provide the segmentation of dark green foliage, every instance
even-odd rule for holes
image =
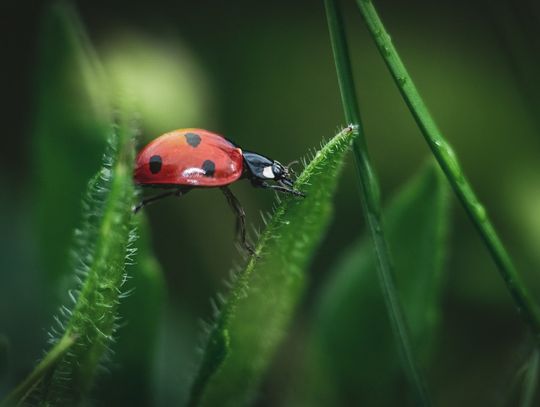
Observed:
[[[321,295],[312,326],[312,336],[306,358],[305,374],[310,387],[306,391],[308,405],[338,405],[352,400],[370,405],[389,405],[403,401],[403,394],[397,390],[403,377],[399,365],[399,355],[395,348],[387,315],[377,279],[374,253],[368,240],[364,238],[355,243],[345,254],[334,270]],[[411,335],[415,352],[424,366],[428,367],[437,332],[443,278],[442,269],[445,252],[448,223],[448,190],[439,171],[431,164],[406,185],[384,212],[390,245],[395,257],[396,283],[410,326]]]
[[[76,343],[58,361],[50,362],[47,369],[54,365],[52,372],[41,378],[40,386],[32,397],[46,404],[69,405],[77,402],[92,385],[99,365],[113,343],[113,334],[117,325],[117,307],[124,290],[126,260],[130,260],[133,251],[134,231],[131,208],[134,202],[134,189],[131,175],[134,157],[133,126],[125,109],[121,111],[118,125],[112,128],[108,92],[100,66],[73,9],[65,3],[57,3],[51,7],[45,19],[41,60],[38,78],[37,109],[35,137],[38,195],[36,200],[42,241],[45,269],[56,290],[70,288],[68,297],[74,304],[63,306],[50,335],[51,344],[60,343],[71,337]],[[99,167],[99,159],[108,138],[108,145],[101,168],[88,185],[81,218],[79,214],[81,196],[88,179]],[[80,225],[76,232],[71,264],[66,260],[74,226]],[[77,290],[73,286],[73,273],[77,274]],[[44,361],[55,351],[54,347]],[[150,346],[145,354],[151,353]]]
[[[36,109],[33,142],[35,162],[34,166],[34,184],[37,188],[35,199],[36,203],[38,234],[42,248],[40,254],[45,271],[58,299],[58,289],[63,277],[70,274],[67,256],[72,239],[73,229],[80,224],[80,203],[89,178],[98,171],[111,121],[107,92],[102,71],[74,10],[67,3],[60,2],[53,5],[47,12],[41,32],[39,67],[36,76]]]
[[[538,385],[538,371],[539,367],[540,357],[538,349],[534,349],[527,362],[526,369],[523,379],[523,387],[521,397],[521,407],[531,407],[533,404]]]

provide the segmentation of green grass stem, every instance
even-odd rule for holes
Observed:
[[[379,187],[369,158],[356,97],[347,42],[341,15],[335,0],[324,0],[334,58],[345,116],[347,122],[353,124],[358,135],[353,143],[353,150],[362,198],[363,210],[368,222],[377,257],[377,268],[380,282],[391,324],[403,362],[403,366],[411,385],[414,389],[419,403],[426,405],[430,404],[428,393],[424,379],[416,362],[403,310],[399,300],[393,275],[393,266],[389,246],[384,234],[381,210]]]
[[[536,344],[540,346],[540,314],[536,304],[532,299],[513,263],[511,258],[500,239],[485,209],[476,196],[452,148],[446,140],[434,121],[395,48],[371,0],[357,0],[357,4],[373,38],[404,99],[422,132],[425,139],[452,187],[483,240],[497,266],[510,294],[511,294],[519,312],[532,331]]]

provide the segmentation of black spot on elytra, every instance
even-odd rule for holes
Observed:
[[[155,155],[150,158],[149,163],[150,170],[152,174],[156,174],[161,171],[162,164],[162,160],[161,156],[157,155]]]
[[[187,143],[191,146],[195,148],[199,145],[201,141],[201,137],[197,134],[193,133],[186,133],[185,136]]]
[[[209,177],[213,177],[213,176],[215,172],[215,164],[213,161],[209,160],[205,160],[203,163],[202,168],[205,172],[205,176]]]

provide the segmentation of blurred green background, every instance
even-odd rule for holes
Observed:
[[[287,163],[304,155],[344,124],[322,2],[309,1],[237,2],[179,2],[79,2],[76,6],[90,38],[113,85],[127,89],[137,104],[141,145],[168,130],[186,127],[201,127],[221,133],[245,147]],[[531,0],[513,4],[501,1],[410,1],[401,3],[381,0],[376,3],[396,45],[437,122],[457,152],[467,174],[496,225],[535,297],[540,293],[540,172],[540,6]],[[83,192],[88,177],[99,168],[102,142],[94,139],[90,128],[84,149],[69,145],[69,132],[40,142],[40,119],[54,116],[54,89],[64,88],[75,124],[100,114],[99,95],[89,88],[90,100],[80,104],[71,62],[60,59],[62,42],[44,38],[47,2],[3,3],[2,8],[3,60],[1,70],[4,135],[0,165],[0,243],[0,395],[13,386],[39,358],[46,343],[46,334],[67,285],[57,279],[67,265],[69,228],[57,242],[55,232],[45,233],[39,222],[62,214],[76,224],[81,196],[67,196],[60,185],[53,189],[42,186],[59,171]],[[433,363],[427,374],[436,405],[506,405],[511,398],[511,385],[530,350],[525,331],[496,269],[457,201],[452,197],[451,237],[446,263],[442,307],[442,326]],[[154,317],[159,323],[158,348],[152,381],[153,405],[169,405],[185,398],[197,347],[198,321],[211,315],[209,298],[223,289],[222,281],[233,264],[242,262],[233,242],[234,218],[219,191],[203,191],[148,207],[152,244],[166,281],[166,308]],[[343,3],[353,59],[354,71],[369,148],[381,183],[384,202],[422,165],[430,153],[368,35],[353,0]],[[309,287],[291,334],[282,347],[266,379],[257,405],[273,405],[283,401],[288,356],[301,345],[302,331],[330,269],[345,249],[360,236],[364,226],[351,163],[347,165],[337,194],[334,222],[311,267]],[[242,182],[233,187],[255,228],[263,227],[259,213],[271,210],[275,195]],[[40,213],[39,198],[57,199],[61,214]],[[73,161],[56,163],[55,148],[72,151]],[[45,163],[36,159],[45,148],[51,153]],[[359,362],[358,369],[371,369]]]

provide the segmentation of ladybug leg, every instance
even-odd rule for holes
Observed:
[[[283,185],[278,185],[270,184],[266,182],[262,182],[257,185],[263,188],[276,190],[276,191],[285,193],[290,194],[296,196],[303,197],[307,196],[303,192],[293,189]]]
[[[256,255],[254,248],[247,242],[246,225],[245,219],[246,217],[245,212],[240,203],[228,187],[225,186],[220,188],[225,196],[228,203],[236,216],[236,227],[237,239],[239,239],[242,246],[246,251],[253,255]]]
[[[182,188],[178,188],[174,193],[177,198],[179,198],[183,196],[188,193],[191,189],[190,187],[180,187]]]
[[[176,191],[168,191],[157,195],[155,195],[143,200],[137,205],[133,208],[133,212],[136,213],[141,209],[149,204],[162,199],[169,196],[173,195],[177,193]]]
[[[175,197],[180,197],[184,195],[188,192],[189,192],[190,188],[179,188],[173,191],[168,191],[145,199],[133,208],[133,212],[136,213],[141,209],[149,204],[167,197],[173,195],[177,196]]]

